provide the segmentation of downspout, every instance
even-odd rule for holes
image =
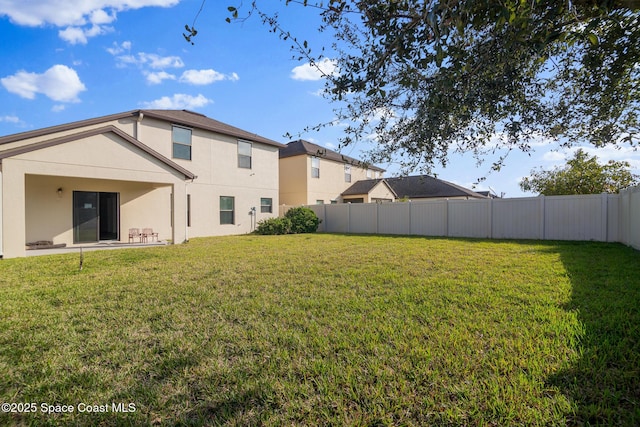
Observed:
[[[184,241],[185,243],[189,241],[189,235],[188,231],[189,227],[189,216],[190,212],[189,211],[190,207],[189,200],[188,185],[193,183],[197,176],[194,176],[190,181],[186,180],[185,181],[185,219],[184,223],[185,227],[185,239]],[[191,209],[191,214],[193,211],[193,209]]]
[[[189,221],[188,218],[189,213],[188,198],[188,186],[189,182],[185,181],[185,218],[184,222],[185,228],[185,239],[184,241],[185,243],[189,241],[188,226]]]

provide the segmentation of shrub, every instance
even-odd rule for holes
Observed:
[[[291,232],[292,224],[291,220],[285,217],[283,218],[270,218],[259,222],[254,233],[264,235],[275,235],[288,234]]]
[[[311,233],[316,232],[321,221],[317,216],[313,210],[307,207],[296,207],[288,210],[285,215],[285,218],[289,219],[291,223],[291,233]]]

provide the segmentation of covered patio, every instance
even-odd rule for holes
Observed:
[[[106,127],[20,147],[0,153],[0,205],[2,224],[0,231],[0,255],[5,258],[29,255],[35,250],[27,250],[27,243],[43,241],[70,248],[106,244],[129,244],[129,228],[152,228],[160,241],[181,242],[186,239],[186,212],[187,184],[196,177],[174,162],[142,145],[136,140],[112,127]]]

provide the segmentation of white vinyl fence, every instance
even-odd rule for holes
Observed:
[[[621,242],[640,250],[640,187],[635,187],[614,195],[557,196],[503,199],[455,200],[439,200],[389,203],[314,205],[310,206],[322,221],[318,231],[340,233],[386,234],[464,237],[507,239],[581,240],[587,241]]]

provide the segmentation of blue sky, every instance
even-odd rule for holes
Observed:
[[[0,70],[0,136],[17,133],[78,120],[142,108],[188,109],[286,144],[285,133],[296,135],[306,127],[334,120],[333,106],[318,94],[323,85],[319,75],[306,64],[293,59],[290,44],[269,31],[256,16],[239,23],[226,24],[227,6],[240,4],[234,0],[207,0],[195,26],[199,32],[191,46],[182,36],[185,24],[191,25],[202,4],[202,0],[0,0],[0,36],[3,42]],[[531,154],[511,153],[504,168],[500,172],[488,173],[493,157],[478,167],[472,156],[452,154],[446,168],[439,167],[434,171],[440,178],[469,187],[481,176],[487,179],[475,188],[481,190],[491,189],[508,197],[533,196],[519,190],[518,183],[534,167],[550,168],[562,164],[573,154],[541,139]],[[298,5],[284,6],[284,1],[264,1],[280,12],[283,25],[300,39],[308,40],[312,47],[330,46],[332,39],[316,30],[319,22],[317,14]],[[587,147],[603,161],[611,159],[630,161],[634,173],[640,173],[640,153],[627,147],[595,149]],[[337,126],[300,134],[302,138],[335,150],[342,127]],[[342,151],[357,158],[367,145],[364,141]],[[398,173],[398,166],[384,163],[388,176]],[[323,64],[330,70],[331,62]]]

